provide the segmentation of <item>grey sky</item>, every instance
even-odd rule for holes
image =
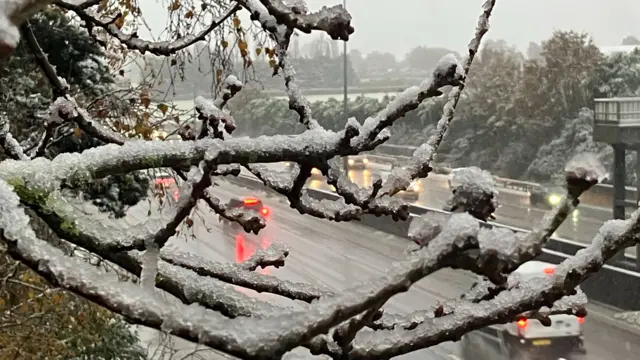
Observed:
[[[355,47],[365,53],[378,50],[390,52],[399,57],[403,56],[412,48],[419,45],[444,47],[459,51],[464,50],[472,34],[484,0],[347,0],[347,8],[353,16],[353,21],[356,31],[349,45],[350,49]],[[538,42],[549,37],[555,29],[585,31],[591,34],[597,44],[602,46],[619,45],[623,37],[631,34],[640,38],[640,0],[498,0],[491,22],[491,29],[487,35],[491,39],[503,39],[525,51],[530,41]],[[324,5],[333,5],[342,0],[306,0],[310,9],[315,10]],[[147,18],[154,30],[163,28],[164,20],[161,16],[153,19]],[[154,0],[141,0],[143,10],[158,6]]]

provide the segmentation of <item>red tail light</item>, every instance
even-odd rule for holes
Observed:
[[[579,317],[578,315],[577,319],[579,324],[583,324],[585,320],[585,318],[583,317]]]
[[[269,209],[265,207],[261,208],[261,213],[263,216],[267,216],[269,213]]]
[[[528,323],[527,324],[527,319],[521,319],[517,321],[518,328],[523,329],[527,327]]]
[[[171,185],[175,183],[175,179],[171,178],[159,178],[155,179],[155,184],[160,185]]]
[[[244,205],[253,205],[258,204],[259,200],[255,198],[245,198],[244,201]]]
[[[544,269],[544,273],[548,275],[550,275],[554,273],[555,269],[552,267],[548,267]]]
[[[240,263],[245,260],[245,246],[244,238],[242,235],[238,234],[235,238],[236,244],[235,250],[236,260],[237,263]]]
[[[175,191],[174,189],[174,200],[177,201],[178,201],[180,196],[179,191],[177,188]]]

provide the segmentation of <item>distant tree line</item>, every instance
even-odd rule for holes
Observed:
[[[559,31],[541,44],[531,44],[527,56],[502,41],[487,42],[474,66],[451,130],[439,152],[441,161],[455,167],[477,165],[501,176],[547,183],[555,182],[562,171],[564,160],[577,152],[595,151],[607,165],[613,160],[610,146],[594,142],[592,137],[593,99],[598,97],[621,96],[640,96],[640,50],[605,57],[587,34],[568,31]],[[303,130],[301,126],[292,128],[293,117],[285,100],[261,98],[246,104],[235,103],[232,109],[242,132],[253,135],[298,132]],[[442,112],[443,98],[423,103],[417,111],[411,113],[394,128],[392,142],[397,144],[418,145],[432,132]],[[345,123],[340,100],[313,103],[314,116],[324,125],[336,130]],[[390,100],[359,97],[349,103],[349,115],[361,119],[383,108]],[[635,176],[631,165],[628,170],[627,184],[635,184]],[[635,161],[635,153],[629,152],[627,158],[628,163]]]

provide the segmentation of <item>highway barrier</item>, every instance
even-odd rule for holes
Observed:
[[[411,146],[381,144],[366,156],[376,163],[386,164],[390,164],[410,158],[417,147]],[[581,196],[582,204],[594,206],[611,208],[613,203],[613,186],[608,184],[598,184]],[[535,183],[517,180],[502,178],[496,178],[498,185],[502,187],[527,192],[541,185]],[[633,208],[637,208],[637,189],[634,187],[626,187],[625,196],[629,206]],[[448,174],[452,168],[442,167],[435,169],[435,173]]]
[[[589,298],[594,301],[624,310],[640,310],[640,273],[634,271],[635,263],[633,258],[626,255],[624,259],[612,259],[611,264],[604,265],[602,269],[587,279],[581,286]],[[557,264],[574,255],[577,251],[586,247],[586,245],[568,240],[557,238],[553,238],[548,241],[539,260]],[[402,237],[407,238],[410,221],[395,221],[389,216],[378,217],[366,214],[362,218],[360,223],[380,231]],[[258,189],[274,194],[273,190],[266,187],[256,177],[241,175],[235,178],[229,177],[225,179],[240,186]],[[314,189],[307,189],[308,193],[316,199],[338,200],[339,196],[333,192]],[[412,218],[429,212],[447,215],[445,211],[412,205],[410,209]],[[480,223],[487,227],[497,226],[507,228],[519,232],[529,232],[526,230],[515,228],[496,223]]]

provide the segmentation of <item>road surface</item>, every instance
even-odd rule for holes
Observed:
[[[525,193],[507,189],[498,188],[499,192],[498,200],[501,207],[496,211],[496,223],[528,230],[541,219],[546,211],[530,205],[528,198]],[[581,205],[577,211],[564,222],[554,236],[582,243],[589,243],[605,221],[612,219],[611,210],[597,207]],[[418,201],[412,201],[413,204],[432,208],[442,209],[451,194],[446,176],[431,173],[428,178],[419,180],[421,190]],[[351,170],[349,174],[350,178],[359,185],[371,185],[373,174],[378,174],[384,179],[388,175],[389,166],[381,164],[369,163],[369,168],[365,170]],[[307,182],[307,186],[314,189],[331,190],[322,176],[312,178]],[[635,248],[628,248],[625,253],[634,256],[636,252]],[[279,164],[274,164],[274,168],[284,168]]]
[[[211,191],[225,201],[233,196],[258,195],[271,210],[267,228],[258,236],[224,231],[218,223],[215,215],[203,206],[194,219],[196,224],[189,230],[195,237],[184,234],[171,239],[167,246],[174,246],[196,253],[215,261],[240,261],[250,256],[255,248],[268,245],[272,240],[282,241],[291,247],[291,253],[283,269],[268,269],[271,274],[284,279],[325,285],[339,291],[353,285],[357,281],[364,280],[381,275],[392,262],[401,258],[409,243],[406,239],[375,231],[356,223],[332,223],[307,216],[300,216],[281,199],[267,196],[263,193],[235,186],[223,180]],[[588,354],[587,359],[594,360],[610,359],[623,360],[637,359],[640,349],[640,332],[626,331],[610,319],[610,314],[600,307],[594,305],[589,308],[590,314],[585,323],[585,335]],[[434,303],[458,296],[466,291],[474,280],[471,276],[459,271],[443,270],[417,284],[407,293],[394,297],[386,307],[394,312],[407,313]],[[426,360],[458,359],[458,345],[450,342],[400,357],[397,359]],[[143,203],[129,211],[128,223],[133,224],[146,218],[148,207]],[[312,356],[304,349],[297,349],[284,359],[321,359]],[[265,300],[279,303],[289,301],[273,295],[256,294],[248,290],[242,289]]]

